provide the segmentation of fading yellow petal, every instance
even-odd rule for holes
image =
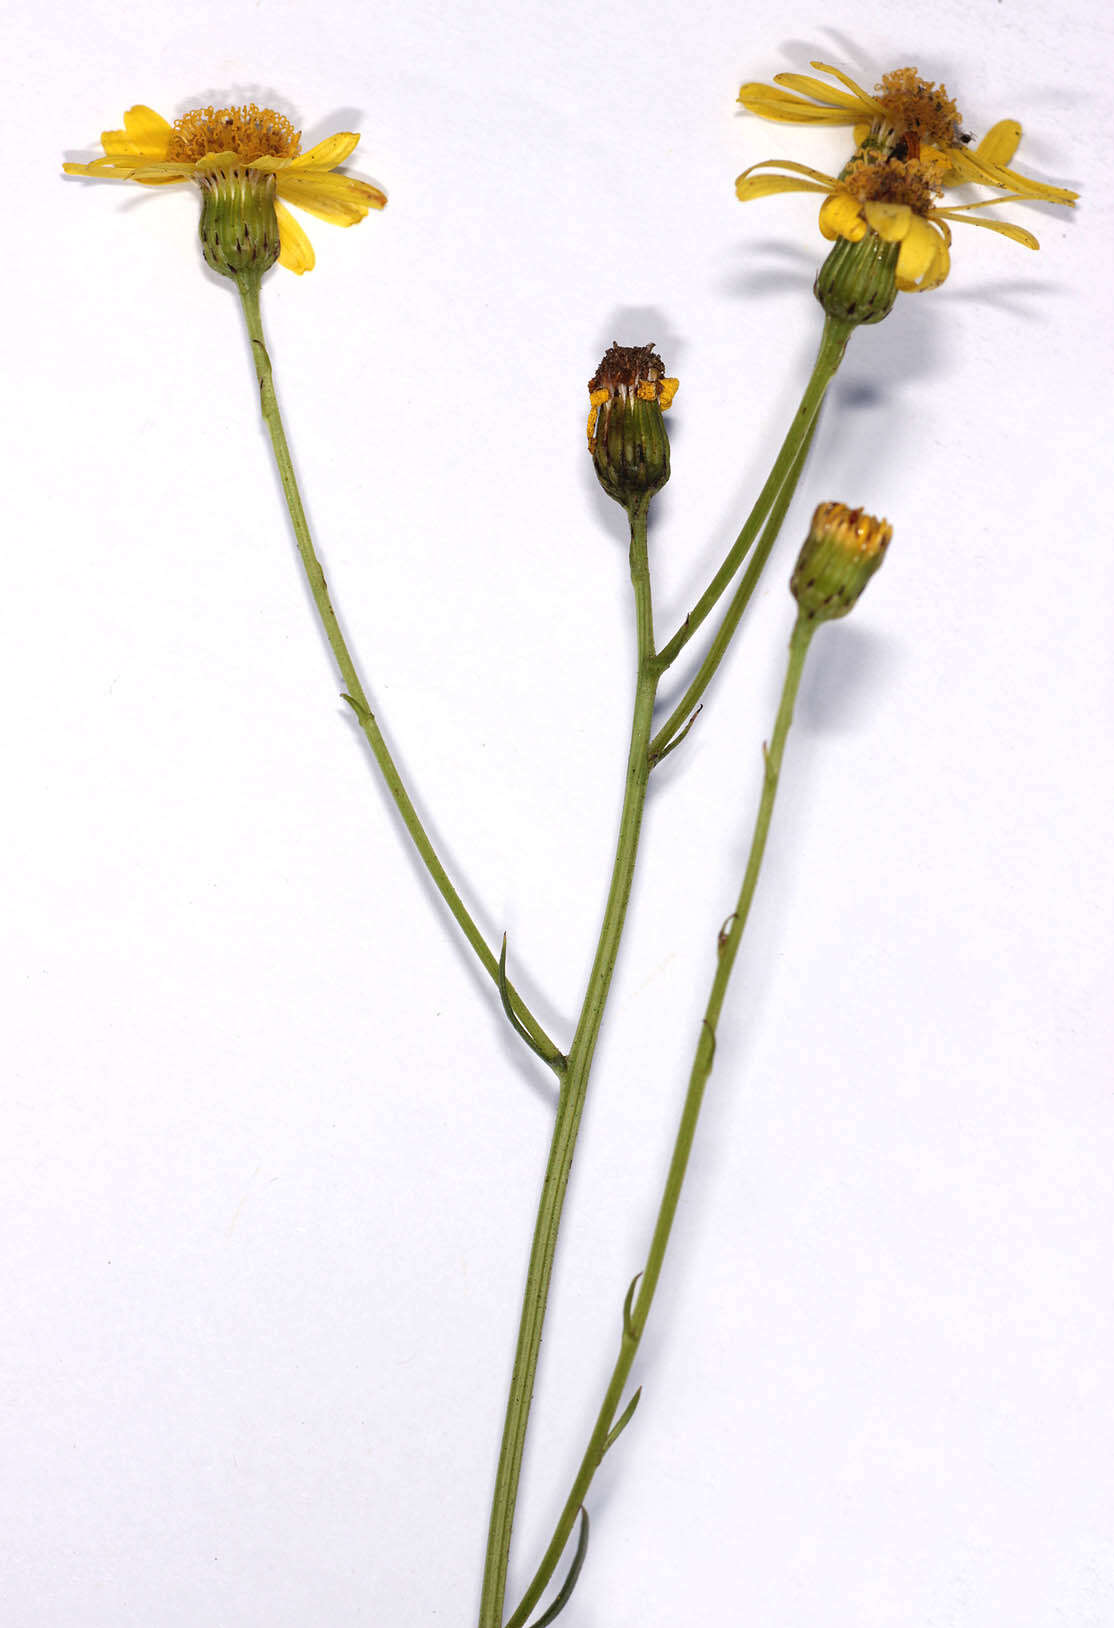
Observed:
[[[299,275],[314,268],[315,254],[307,236],[301,226],[283,205],[276,199],[275,212],[279,228],[280,246],[279,263]]]
[[[878,201],[866,201],[862,208],[869,226],[886,242],[902,242],[910,231],[913,213],[909,205]]]
[[[867,224],[863,218],[861,203],[847,191],[840,190],[832,195],[821,208],[819,222],[821,233],[829,241],[841,236],[852,242],[859,242],[867,232]]]
[[[351,154],[359,143],[360,137],[358,133],[342,132],[326,138],[312,148],[292,159],[288,167],[295,172],[308,170],[328,171],[343,163]]]
[[[363,220],[370,208],[382,209],[388,200],[380,190],[353,177],[321,172],[297,174],[287,170],[278,173],[276,188],[280,198],[333,224],[347,226]]]

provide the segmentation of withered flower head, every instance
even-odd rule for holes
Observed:
[[[664,364],[652,345],[628,347],[612,344],[589,383],[588,444],[601,485],[611,498],[629,508],[662,488],[670,474],[669,445],[662,414],[670,406],[679,381],[665,376]]]

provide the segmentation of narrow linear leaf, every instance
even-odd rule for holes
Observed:
[[[634,1414],[639,1402],[642,1392],[641,1385],[635,1392],[622,1414],[607,1436],[601,1455],[601,1459],[610,1449],[629,1423]]]
[[[365,723],[369,720],[370,715],[366,707],[362,705],[359,701],[346,692],[341,692],[341,699],[347,703],[355,713],[360,720]]]
[[[703,703],[700,703],[679,733],[655,755],[651,757],[651,767],[657,766],[673,751],[680,746],[689,732],[692,728],[703,709]]]
[[[586,1557],[589,1533],[589,1521],[586,1509],[582,1505],[579,1512],[581,1520],[576,1551],[565,1580],[559,1592],[547,1610],[531,1624],[529,1628],[546,1628],[555,1621],[570,1599],[577,1582]]]
[[[532,1039],[514,1011],[509,992],[506,974],[507,942],[507,933],[503,934],[498,966],[498,989],[505,1014],[513,1029],[529,1045],[535,1049]]]
[[[534,1053],[546,1063],[552,1065],[556,1063],[562,1073],[567,1065],[567,1060],[560,1052],[554,1057],[536,1041],[514,1010],[506,974],[507,942],[507,933],[503,934],[498,964],[497,983],[501,1002],[506,1016],[514,1031]]]
[[[631,1319],[633,1300],[638,1283],[642,1275],[641,1270],[632,1280],[625,1299],[623,1309],[623,1321],[624,1335],[633,1340],[637,1340],[638,1336]]]

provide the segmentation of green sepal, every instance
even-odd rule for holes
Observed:
[[[256,170],[244,164],[225,169],[197,170],[196,178],[202,190],[202,208],[199,230],[205,260],[216,273],[234,279],[246,276],[259,278],[276,263],[280,252],[279,226],[275,209],[276,176],[272,173]]]
[[[837,321],[853,326],[877,323],[890,313],[897,296],[896,269],[900,244],[885,241],[875,232],[869,229],[858,242],[839,237],[816,276],[814,294],[828,315]]]

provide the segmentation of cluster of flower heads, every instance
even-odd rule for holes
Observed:
[[[1036,200],[1072,206],[1078,194],[1031,179],[1010,167],[1023,132],[1016,120],[999,121],[976,146],[963,130],[959,110],[946,91],[907,67],[886,73],[872,95],[838,69],[815,61],[811,67],[834,82],[794,73],[778,74],[772,84],[747,83],[738,98],[747,111],[780,122],[852,126],[856,151],[836,177],[788,160],[762,160],[737,177],[736,192],[743,202],[781,192],[806,191],[825,195],[818,222],[825,238],[857,243],[867,236],[896,247],[896,287],[906,291],[935,288],[948,276],[952,221],[988,228],[1035,250],[1039,243],[1028,229],[979,214],[995,204]],[[358,145],[357,134],[339,132],[302,153],[299,134],[283,115],[254,105],[194,110],[172,124],[143,104],[124,113],[124,129],[102,133],[103,155],[86,164],[65,163],[67,174],[158,186],[193,181],[208,195],[230,180],[266,194],[278,232],[278,262],[299,274],[314,267],[315,257],[307,236],[284,204],[292,204],[333,224],[350,226],[387,202],[379,188],[337,171]],[[943,206],[946,189],[970,184],[991,188],[993,195],[971,203]]]
[[[1000,203],[1037,200],[1073,206],[1078,194],[1028,178],[1009,167],[1021,139],[1021,126],[1014,120],[1000,121],[976,147],[963,130],[959,110],[944,88],[924,80],[910,67],[887,73],[871,95],[835,67],[816,62],[810,66],[837,82],[833,85],[807,75],[779,74],[772,85],[751,82],[742,86],[738,99],[747,110],[770,120],[803,124],[852,126],[856,152],[836,177],[787,160],[764,160],[745,171],[736,182],[737,197],[745,201],[781,192],[804,191],[825,194],[818,221],[824,238],[860,242],[868,233],[897,246],[896,287],[907,292],[937,287],[948,276],[952,221],[990,229],[1034,249],[1040,247],[1034,235],[1020,226],[980,216],[979,211]],[[994,187],[995,195],[973,203],[942,207],[940,201],[948,188],[970,184]]]
[[[131,180],[150,187],[194,181],[204,191],[235,170],[256,177],[274,176],[274,209],[279,231],[279,263],[299,274],[314,268],[315,256],[307,236],[282,200],[335,225],[348,226],[363,220],[370,208],[383,208],[387,198],[378,188],[351,176],[334,173],[359,144],[358,133],[335,133],[303,154],[299,134],[284,115],[252,105],[194,110],[172,124],[148,107],[139,104],[124,114],[124,129],[102,133],[103,155],[87,164],[65,163],[65,173],[99,179]]]

